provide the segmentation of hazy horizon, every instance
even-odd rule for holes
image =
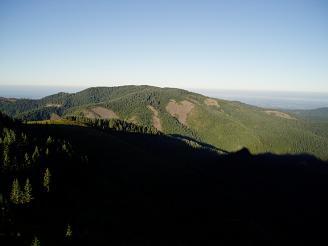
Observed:
[[[314,109],[324,107],[328,107],[328,93],[322,92],[321,93],[317,92],[270,91],[248,90],[236,90],[214,89],[181,88],[179,89],[184,89],[211,97],[228,100],[237,101],[256,106],[270,108],[293,109]],[[90,87],[55,86],[4,86],[0,85],[0,97],[11,98],[20,98],[37,99],[61,92],[71,93],[75,93]]]

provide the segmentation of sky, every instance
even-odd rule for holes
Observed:
[[[86,87],[91,86],[109,86],[131,84],[147,84],[164,87],[212,89],[298,91],[328,92],[328,1],[322,0],[214,0],[164,0],[125,0],[113,1],[107,0],[0,0],[0,86],[17,85]]]

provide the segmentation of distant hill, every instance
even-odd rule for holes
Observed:
[[[172,88],[161,88],[143,85],[145,86],[95,87],[75,93],[60,93],[37,100],[22,99],[0,100],[0,110],[14,117],[29,121],[33,120],[58,119],[73,116],[82,116],[92,118],[118,119],[138,125],[156,128],[164,133],[179,136],[188,137],[209,144],[226,151],[236,151],[246,146],[252,153],[270,152],[277,153],[310,153],[324,159],[328,159],[326,148],[328,144],[328,129],[324,123],[328,116],[327,110],[313,111],[284,111],[260,108],[237,102],[211,98],[184,90]],[[313,121],[314,117],[319,117],[321,121]]]
[[[328,122],[328,107],[323,107],[325,108],[321,108],[309,110],[291,110],[290,112],[296,115],[297,117],[314,122]]]

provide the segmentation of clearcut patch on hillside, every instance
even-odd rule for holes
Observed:
[[[220,107],[220,105],[219,105],[217,100],[210,98],[208,98],[204,100],[204,103],[208,106],[213,106]]]
[[[44,106],[46,107],[54,107],[59,108],[63,106],[64,105],[60,104],[49,103]]]
[[[166,109],[169,114],[174,117],[177,118],[180,123],[184,125],[187,125],[187,119],[188,115],[192,110],[194,108],[194,104],[186,100],[184,100],[178,103],[174,100],[172,98],[168,104],[167,103]]]
[[[278,111],[268,110],[267,111],[263,111],[267,114],[272,115],[274,116],[283,118],[292,120],[296,120],[297,119],[293,117],[286,113]]]
[[[127,120],[127,121],[134,124],[138,124],[137,116],[134,115]]]
[[[90,108],[83,110],[83,113],[85,117],[90,118],[110,119],[115,119],[119,118],[115,112],[109,109],[102,107],[93,107],[95,108]]]
[[[160,120],[158,116],[158,112],[153,106],[149,105],[146,107],[151,110],[153,114],[152,119],[153,125],[157,130],[162,131],[162,128]]]
[[[52,113],[50,117],[50,120],[61,120],[62,119],[58,114],[54,113]]]

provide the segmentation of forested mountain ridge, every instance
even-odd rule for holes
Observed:
[[[328,107],[323,107],[325,108],[320,108],[309,110],[291,110],[289,111],[298,117],[311,121],[318,122],[326,122],[327,124],[328,118]]]
[[[117,119],[143,126],[152,127],[166,134],[179,135],[192,138],[227,151],[236,151],[246,146],[252,153],[272,152],[277,153],[308,153],[313,154],[323,159],[328,159],[328,154],[324,146],[328,145],[328,130],[326,121],[318,123],[307,119],[303,116],[306,112],[301,113],[292,111],[286,112],[256,107],[241,103],[205,97],[205,96],[183,90],[171,88],[160,88],[145,85],[141,86],[97,87],[87,89],[77,93],[60,93],[37,100],[21,99],[1,100],[0,109],[11,116],[26,120],[33,120],[58,119],[73,116],[81,116],[91,118]]]

